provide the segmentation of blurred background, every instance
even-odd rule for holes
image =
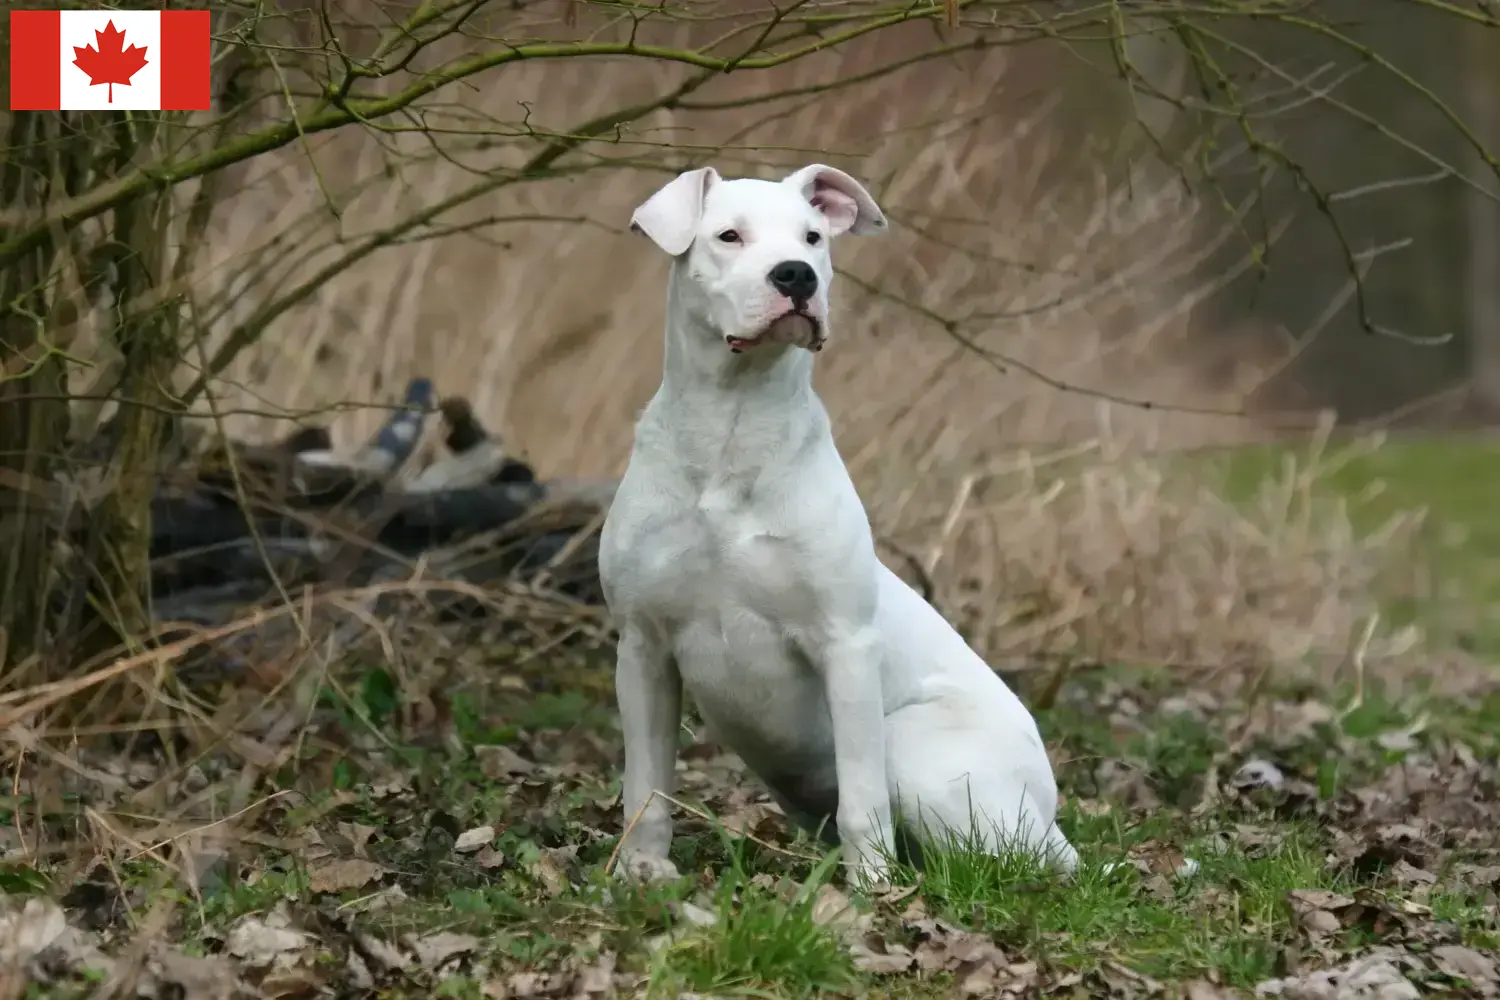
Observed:
[[[160,477],[210,445],[271,446],[297,424],[325,427],[325,464],[371,440],[411,379],[464,406],[536,480],[607,483],[624,468],[634,419],[659,380],[664,259],[624,230],[633,208],[678,170],[711,162],[727,175],[777,176],[816,159],[864,178],[895,224],[888,238],[840,240],[839,336],[816,375],[880,539],[986,653],[1194,662],[1339,663],[1372,615],[1381,656],[1397,657],[1436,628],[1463,651],[1484,647],[1492,576],[1493,449],[1485,429],[1500,411],[1500,209],[1496,208],[1497,52],[1491,12],[1393,0],[1317,3],[1303,10],[1138,3],[1107,12],[1064,4],[1028,14],[978,1],[899,11],[860,1],[780,10],[740,2],[624,10],[565,0],[405,7],[365,0],[337,9],[215,10],[214,110],[143,119],[63,112],[11,112],[5,179],[6,380],[0,392],[8,570],[0,597],[11,660],[32,660],[94,618],[126,644],[155,618],[151,561],[161,555]]]

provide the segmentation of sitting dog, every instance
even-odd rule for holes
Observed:
[[[857,880],[882,880],[894,848],[893,812],[907,834],[947,834],[990,851],[1028,849],[1061,871],[1073,871],[1078,855],[1054,824],[1058,790],[1036,723],[1022,703],[937,611],[878,559],[867,515],[832,439],[829,418],[812,386],[812,363],[831,333],[829,243],[840,235],[884,232],[888,220],[863,186],[842,171],[814,163],[780,180],[724,179],[711,167],[681,173],[635,210],[631,225],[673,258],[667,290],[664,379],[638,421],[630,461],[601,531],[599,567],[605,598],[620,630],[616,676],[625,752],[623,803],[628,829],[619,850],[623,872],[646,879],[672,878],[670,804],[652,792],[671,794],[684,687],[716,739],[739,754],[794,823],[816,829],[832,817],[846,863]]]

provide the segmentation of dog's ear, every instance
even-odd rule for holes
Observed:
[[[683,172],[659,190],[635,210],[631,222],[631,229],[645,234],[663,250],[674,257],[685,253],[693,243],[709,188],[719,180],[719,175],[711,166]]]
[[[838,235],[847,232],[858,235],[884,232],[889,224],[881,209],[862,185],[843,171],[821,164],[811,164],[786,177],[782,183],[798,189],[806,199],[828,219],[832,235]]]

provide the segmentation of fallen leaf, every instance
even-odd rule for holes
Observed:
[[[480,867],[488,869],[500,867],[505,862],[505,854],[487,843],[478,852],[475,857],[475,861]]]
[[[406,970],[410,963],[410,958],[394,945],[383,939],[367,933],[357,933],[355,939],[364,958],[382,972]]]
[[[826,883],[819,886],[811,908],[811,918],[817,924],[839,929],[852,925],[859,918],[859,911],[855,908],[847,895],[835,887]]]
[[[287,998],[311,998],[319,996],[325,983],[316,970],[309,968],[297,968],[275,971],[263,977],[258,986],[262,1000],[287,1000]]]
[[[1255,990],[1257,997],[1283,997],[1287,1000],[1417,1000],[1421,992],[1402,973],[1393,959],[1398,956],[1386,949],[1380,949],[1330,969],[1318,970],[1305,975],[1268,980],[1257,985]]]
[[[1201,979],[1194,979],[1184,985],[1185,1000],[1230,1000],[1234,997],[1233,993],[1225,992],[1213,984]]]
[[[1132,847],[1130,851],[1130,863],[1144,874],[1183,878],[1188,878],[1196,875],[1199,869],[1198,861],[1185,857],[1176,847],[1153,840],[1149,840]]]
[[[672,912],[682,921],[693,926],[704,927],[713,926],[717,921],[717,915],[712,910],[687,901],[683,901],[674,904],[671,908]]]
[[[225,997],[239,996],[240,986],[231,963],[220,955],[184,955],[180,952],[161,949],[146,962],[145,970],[150,981],[136,985],[136,993],[143,997],[178,997],[182,1000],[221,1000]]]
[[[372,991],[376,983],[366,962],[358,952],[351,950],[346,957],[346,966],[349,976],[350,984],[356,989],[362,991]]]
[[[903,886],[896,886],[881,894],[878,898],[881,903],[892,906],[916,893],[921,888],[922,880],[920,876],[911,884]]]
[[[1477,985],[1495,985],[1498,977],[1495,959],[1473,949],[1458,945],[1445,945],[1433,949],[1432,954],[1440,971],[1451,978],[1464,980]]]
[[[492,780],[502,780],[509,777],[529,775],[537,770],[537,764],[521,756],[507,745],[476,745],[473,750],[482,774]]]
[[[360,888],[384,875],[386,870],[382,865],[365,859],[350,858],[330,861],[313,866],[308,873],[309,890],[315,893],[333,893]]]
[[[404,939],[422,965],[429,970],[437,971],[455,958],[471,953],[479,948],[480,940],[474,936],[444,931],[417,938],[411,935]]]
[[[1330,934],[1338,932],[1344,925],[1338,913],[1356,904],[1353,898],[1325,890],[1291,890],[1287,894],[1294,915],[1304,928],[1318,934]]]
[[[453,846],[453,850],[458,853],[471,853],[489,844],[495,836],[495,828],[487,824],[464,831],[456,839]]]
[[[0,914],[0,967],[17,967],[25,964],[60,938],[67,930],[66,918],[61,908],[50,900],[31,896],[17,909]],[[6,906],[6,897],[0,897],[0,906]]]
[[[278,917],[278,911],[273,911],[265,920],[253,915],[242,918],[231,930],[225,945],[227,951],[250,966],[259,968],[277,963],[289,954],[299,952],[308,942],[308,936],[289,926],[284,917]]]
[[[559,896],[566,890],[568,883],[565,873],[565,866],[572,859],[576,852],[576,847],[543,849],[538,858],[527,867],[531,876],[541,882],[544,889],[550,896]]]
[[[1152,874],[1141,881],[1141,888],[1147,895],[1160,902],[1164,903],[1173,901],[1176,897],[1176,891],[1172,883],[1166,876],[1158,874]]]
[[[616,958],[612,952],[604,952],[599,955],[595,962],[580,969],[573,984],[574,997],[612,993]]]
[[[1404,859],[1399,859],[1390,868],[1387,875],[1400,885],[1408,887],[1419,886],[1431,886],[1435,884],[1438,876],[1411,864]]]
[[[407,901],[409,897],[402,887],[398,884],[393,884],[382,888],[360,899],[344,904],[344,908],[362,912],[375,912],[388,909]]]
[[[351,850],[354,856],[361,858],[366,857],[366,848],[369,841],[374,834],[378,832],[377,827],[356,823],[339,823],[338,828],[340,833],[349,841]]]
[[[877,975],[893,974],[906,971],[914,965],[916,960],[912,952],[900,944],[884,941],[876,935],[870,934],[851,944],[849,950],[855,967],[862,971]]]
[[[542,986],[545,979],[543,973],[531,972],[521,972],[512,975],[505,981],[504,988],[508,991],[500,996],[521,998],[536,995]]]
[[[742,836],[753,837],[762,835],[761,826],[771,824],[781,811],[768,803],[751,803],[725,816],[721,821],[722,826],[729,832]]]

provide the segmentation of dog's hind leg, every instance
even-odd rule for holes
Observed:
[[[1055,871],[1063,875],[1070,875],[1078,868],[1080,858],[1077,851],[1066,838],[1054,822],[1047,831],[1044,846],[1047,864]]]
[[[777,777],[764,779],[772,798],[791,824],[816,836],[829,847],[836,847],[840,844],[836,821],[838,798],[836,786],[830,789],[812,788],[805,779]]]
[[[816,805],[810,802],[794,800],[776,786],[768,784],[771,796],[791,824],[818,837],[820,842],[831,848],[841,846],[835,819],[837,812],[837,793],[818,797]],[[903,824],[897,823],[893,831],[895,860],[918,870],[923,868],[920,842]]]

